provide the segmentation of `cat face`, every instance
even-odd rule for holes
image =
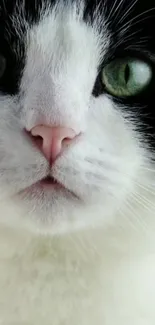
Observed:
[[[34,227],[58,232],[72,230],[76,228],[94,226],[108,223],[130,203],[134,202],[135,193],[140,193],[142,187],[148,186],[152,180],[149,173],[149,167],[153,165],[154,127],[155,115],[152,103],[153,95],[155,41],[153,31],[155,12],[152,1],[148,0],[145,5],[135,0],[130,2],[113,0],[97,1],[38,1],[28,0],[21,2],[15,0],[11,2],[5,0],[0,6],[0,166],[0,195],[4,207],[8,200],[23,211],[19,213],[18,224],[29,222]],[[51,130],[58,127],[73,130],[77,136],[70,141],[62,145],[62,151],[52,163],[46,158],[42,149],[43,139],[34,137],[30,130],[39,125],[50,126]],[[42,182],[46,177],[49,182]],[[40,148],[37,141],[41,141]],[[13,214],[8,217],[13,218]]]

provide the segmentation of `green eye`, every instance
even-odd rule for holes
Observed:
[[[149,84],[152,78],[153,73],[151,68],[150,65],[143,61],[141,60],[128,58],[126,59],[119,59],[115,60],[109,64],[103,69],[102,74],[102,81],[106,88],[109,93],[115,96],[120,97],[125,97],[134,96],[138,94],[144,90]]]

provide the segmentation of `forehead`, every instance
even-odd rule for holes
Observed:
[[[24,66],[27,53],[27,36],[31,36],[31,44],[35,48],[37,44],[48,52],[56,52],[56,48],[53,47],[53,41],[56,41],[59,33],[59,42],[55,42],[55,46],[63,46],[63,49],[74,47],[79,54],[83,56],[84,51],[88,52],[87,55],[93,55],[98,59],[95,52],[96,44],[90,42],[95,42],[94,33],[99,36],[101,47],[98,46],[101,56],[99,59],[105,59],[105,48],[107,49],[106,53],[108,58],[122,54],[126,51],[148,52],[154,56],[155,48],[155,39],[154,35],[155,19],[155,8],[153,0],[148,0],[143,2],[139,0],[53,0],[3,0],[0,4],[0,51],[7,58],[10,82],[4,80],[3,84],[8,91],[15,91],[18,84],[20,74]],[[86,26],[92,26],[92,32],[90,34]],[[106,48],[105,43],[108,38],[110,45]],[[9,82],[12,88],[9,89]]]
[[[104,30],[102,23],[106,24],[110,32],[114,50],[121,45],[130,47],[138,41],[140,37],[143,38],[143,42],[141,40],[141,46],[145,47],[145,38],[149,38],[149,42],[150,50],[154,50],[154,43],[151,43],[152,39],[154,40],[155,10],[154,1],[152,0],[143,1],[139,0],[80,0],[11,0],[3,0],[0,4],[0,36],[9,39],[12,48],[12,42],[15,46],[20,38],[21,41],[24,34],[35,24],[39,24],[45,15],[53,15],[53,20],[55,15],[59,12],[60,17],[59,22],[62,25],[65,21],[64,16],[69,17],[69,12],[71,12],[75,19],[80,19],[93,25],[97,25],[98,29],[103,36]],[[52,36],[55,30],[51,30],[51,38]],[[61,21],[62,16],[63,17],[62,24]],[[130,37],[126,37],[130,34]]]
[[[13,37],[13,32],[16,33],[16,37],[28,28],[42,20],[44,15],[50,14],[58,12],[66,15],[70,11],[74,13],[74,17],[80,17],[84,21],[91,22],[92,24],[99,23],[99,28],[102,29],[101,23],[103,18],[111,31],[115,32],[114,34],[120,37],[121,35],[136,29],[138,33],[141,29],[144,33],[154,37],[154,32],[153,27],[154,23],[155,11],[154,0],[140,1],[142,0],[66,0],[2,0],[0,4],[0,30],[1,34],[9,34],[12,27],[12,35]]]
[[[89,69],[89,65],[94,66],[93,61],[100,61],[100,48],[97,35],[97,22],[98,18],[94,16],[93,25],[96,31],[86,24],[87,18],[90,14],[86,13],[88,6],[82,1],[55,1],[17,0],[11,1],[5,0],[0,6],[0,53],[4,55],[7,60],[7,70],[0,86],[2,90],[13,94],[17,92],[20,84],[21,76],[23,70],[28,59],[32,69],[40,70],[46,65],[51,64],[56,71],[56,64],[59,60],[59,68],[63,68],[60,65],[69,61],[70,66],[73,64],[75,70],[77,61],[83,63],[84,69]],[[102,30],[104,29],[104,20],[101,20]],[[70,60],[74,57],[74,62]],[[104,34],[104,41],[106,39]],[[101,42],[100,43],[103,50]]]

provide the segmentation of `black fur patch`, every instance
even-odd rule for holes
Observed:
[[[107,62],[115,58],[129,56],[142,58],[149,61],[155,71],[155,4],[154,0],[149,0],[145,1],[137,0],[85,0],[85,5],[84,20],[91,22],[93,24],[95,14],[101,15],[106,22],[111,37],[109,51],[103,59],[102,65],[99,69],[99,74],[93,92],[95,96],[101,95],[104,91],[100,79],[100,70]],[[6,71],[3,77],[0,81],[0,91],[9,94],[16,94],[19,89],[22,73],[25,63],[26,52],[24,36],[26,32],[25,21],[30,25],[39,21],[41,10],[58,2],[62,2],[63,0],[11,0],[2,0],[0,6],[0,53],[5,56],[7,63]],[[155,136],[155,109],[154,104],[155,82],[155,78],[153,78],[150,88],[144,93],[136,97],[128,99],[112,98],[116,101],[122,104],[137,118],[137,125],[142,124],[140,131],[144,133],[148,139],[150,144],[155,148],[154,134]],[[20,27],[23,33],[23,38],[19,37],[17,30],[14,25],[12,18],[18,16],[20,23]],[[73,0],[70,2],[75,2],[80,0]]]

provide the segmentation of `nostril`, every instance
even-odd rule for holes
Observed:
[[[77,142],[81,134],[81,133],[77,135],[73,138],[67,137],[62,140],[62,147],[64,151],[66,147],[66,149]]]
[[[64,147],[69,146],[73,139],[68,137],[67,137],[63,139],[62,142],[62,146],[66,146]]]
[[[32,136],[32,139],[34,143],[37,147],[38,148],[41,150],[43,145],[43,138],[40,136]]]
[[[27,131],[28,130],[24,130],[26,134],[30,139],[33,144],[40,150],[42,150],[43,142],[43,138],[41,136],[37,135],[32,135],[32,133]]]

